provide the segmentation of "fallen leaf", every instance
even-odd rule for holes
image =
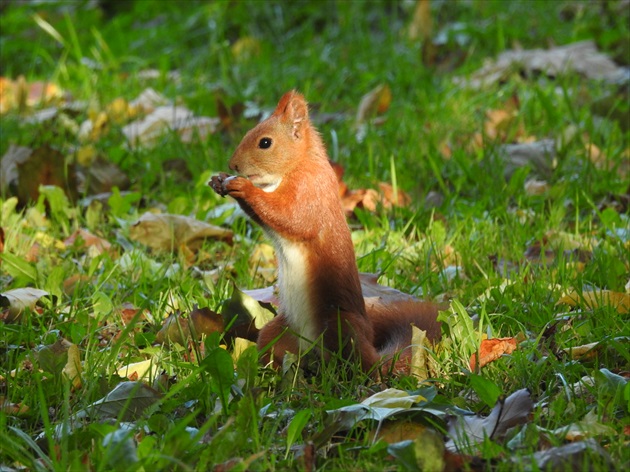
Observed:
[[[76,289],[80,287],[83,287],[91,285],[94,279],[94,278],[84,274],[74,274],[64,280],[63,285],[63,291],[66,295],[73,296]]]
[[[433,33],[433,20],[429,0],[418,0],[416,6],[408,34],[411,40],[421,39],[421,51],[422,63],[429,68],[435,64],[437,49],[435,44],[432,39]]]
[[[447,434],[449,438],[446,444],[446,449],[452,452],[474,450],[487,438],[495,440],[502,440],[509,428],[526,423],[533,409],[533,403],[528,389],[521,389],[513,393],[504,400],[498,402],[487,417],[473,416],[459,416],[449,420]]]
[[[231,241],[233,236],[233,232],[183,215],[165,214],[158,214],[146,212],[130,227],[130,238],[148,246],[152,249],[166,251],[173,251],[182,245],[186,245],[192,250],[199,249],[204,240],[208,238]]]
[[[568,354],[571,359],[592,358],[597,351],[597,348],[601,345],[600,342],[594,342],[588,344],[566,348],[562,350]]]
[[[146,319],[145,315],[149,312],[145,310],[143,311],[129,302],[123,302],[122,305],[116,308],[115,311],[120,317],[121,321],[123,325],[127,325],[135,319],[140,319],[138,320]]]
[[[458,82],[476,89],[490,85],[506,79],[509,75],[518,71],[523,71],[528,75],[535,73],[542,73],[553,77],[561,75],[571,71],[592,79],[604,79],[613,82],[622,79],[625,71],[606,55],[599,52],[594,42],[589,40],[552,48],[547,50],[538,49],[530,50],[507,50],[501,53],[496,60],[487,60],[482,68],[475,72],[467,79],[459,79]]]
[[[499,141],[503,142],[510,141],[514,141],[525,134],[522,124],[519,118],[518,110],[495,109],[486,111],[486,120],[484,124],[484,135],[492,141]]]
[[[274,286],[270,286],[264,288],[243,290],[242,292],[251,297],[257,301],[262,304],[267,304],[271,305],[278,306],[279,302],[278,294]]]
[[[3,395],[0,399],[0,411],[3,415],[12,416],[22,417],[27,416],[30,410],[28,406],[21,403],[15,403],[8,401]]]
[[[69,343],[67,351],[68,355],[67,362],[62,371],[62,373],[71,383],[74,390],[79,389],[82,385],[81,376],[82,368],[79,349],[77,345]]]
[[[121,171],[119,167],[105,158],[97,154],[93,158],[91,163],[87,166],[78,166],[79,175],[85,183],[86,193],[91,194],[99,194],[111,192],[115,187],[122,191],[128,189],[131,184],[129,177]]]
[[[513,463],[530,468],[535,464],[536,470],[582,470],[587,463],[593,463],[593,455],[598,457],[597,464],[602,458],[608,465],[605,470],[615,470],[615,466],[607,452],[594,440],[587,440],[550,448],[546,450],[537,452],[529,456],[516,456],[511,459]]]
[[[59,86],[54,83],[42,81],[27,82],[24,76],[20,76],[14,81],[6,77],[0,77],[0,114],[6,113],[12,110],[17,110],[24,113],[28,108],[49,104],[63,97],[63,92]]]
[[[584,306],[592,310],[604,307],[611,307],[621,314],[626,314],[630,312],[630,294],[605,290],[601,290],[585,291],[580,293],[572,289],[559,299],[557,304],[564,304],[573,307],[580,306]]]
[[[141,92],[136,98],[129,103],[130,107],[137,109],[145,113],[149,113],[153,111],[158,107],[168,105],[170,104],[169,100],[157,92],[152,88],[148,87]]]
[[[583,419],[575,423],[571,423],[570,425],[558,428],[552,431],[552,434],[562,437],[566,440],[571,442],[578,441],[582,441],[587,438],[601,436],[616,437],[617,433],[616,429],[611,426],[606,425],[598,421],[596,409],[592,409],[585,415]]]
[[[421,330],[415,326],[412,326],[411,354],[411,358],[409,370],[410,375],[416,377],[419,383],[420,383],[426,380],[430,377],[428,363],[429,354],[427,348],[428,340],[427,342],[426,331]]]
[[[158,374],[158,368],[152,358],[145,360],[124,365],[117,370],[117,375],[121,377],[127,378],[132,381],[136,381],[143,380],[152,383]]]
[[[243,352],[245,352],[249,348],[253,346],[255,347],[256,343],[250,340],[241,337],[237,337],[233,340],[232,357],[235,363],[237,362]]]
[[[274,317],[275,313],[270,306],[262,304],[251,296],[234,286],[231,298],[224,303],[221,312],[225,325],[228,329],[228,332],[234,337],[240,337],[254,341],[258,338],[258,331]],[[273,292],[273,287],[269,287],[271,288],[259,290],[253,293],[264,294],[269,298],[269,291]]]
[[[143,383],[127,381],[119,384],[110,392],[101,399],[89,405],[85,410],[81,410],[74,415],[78,417],[83,415],[87,415],[93,418],[118,418],[124,421],[133,421],[140,418],[143,412],[160,398],[161,396],[157,391]]]
[[[7,291],[0,294],[0,305],[3,309],[0,318],[7,322],[13,322],[18,321],[26,310],[35,310],[36,305],[40,299],[45,296],[49,296],[49,292],[31,287],[26,287]]]
[[[261,51],[261,45],[259,40],[250,36],[246,36],[241,38],[234,42],[230,48],[233,56],[237,60],[241,61],[250,59],[259,56]]]
[[[424,41],[430,40],[433,28],[433,24],[430,8],[430,4],[429,0],[417,0],[412,20],[409,26],[408,36],[412,40],[420,39]]]
[[[112,254],[112,245],[106,240],[94,235],[85,229],[78,229],[63,242],[67,246],[75,245],[79,241],[81,241],[83,246],[94,251],[92,255],[99,255],[103,253],[107,253]]]
[[[118,97],[108,104],[105,108],[105,112],[112,123],[117,124],[121,124],[131,119],[135,118],[138,113],[136,107],[130,105],[123,97]]]
[[[59,151],[47,145],[34,149],[19,146],[11,145],[0,161],[0,191],[16,195],[22,204],[32,201],[37,201],[40,194],[40,186],[54,185],[61,188],[71,200],[76,200],[78,193],[77,181],[74,167],[66,163],[65,156]]]
[[[419,424],[407,422],[405,423],[399,421],[391,424],[391,426],[385,425],[383,439],[388,443],[387,452],[397,459],[398,463],[405,467],[401,470],[418,471],[436,471],[451,470],[446,467],[445,451],[444,442],[440,434],[435,430]],[[389,439],[394,439],[397,435],[403,437],[409,438],[392,444]],[[400,433],[395,430],[402,429]]]
[[[72,383],[73,388],[77,389],[81,387],[81,372],[82,370],[79,350],[77,346],[65,339],[62,338],[53,344],[42,347],[36,353],[40,368],[44,371],[56,376],[61,375]]]
[[[395,192],[393,186],[390,184],[382,182],[378,184],[381,192],[382,198],[383,203],[386,208],[393,206],[402,207],[406,207],[410,205],[411,201],[411,197],[401,189],[399,187]]]
[[[542,195],[548,193],[551,187],[547,181],[543,180],[532,179],[528,179],[524,185],[525,194],[529,196],[535,196]]]
[[[171,314],[164,322],[162,327],[156,336],[156,342],[161,343],[170,342],[177,343],[183,346],[187,345],[188,340],[192,338],[194,333],[194,339],[198,339],[203,335],[207,335],[216,332],[222,333],[224,329],[223,318],[218,314],[206,307],[201,308],[196,308],[185,318],[178,314]]]
[[[360,189],[349,191],[342,199],[342,205],[346,214],[351,214],[355,208],[363,208],[371,212],[375,212],[381,199],[377,191],[373,189]]]
[[[182,106],[160,106],[143,118],[135,121],[125,126],[122,131],[132,147],[142,146],[149,147],[156,144],[159,137],[169,131],[176,131],[183,142],[190,142],[195,134],[202,140],[216,131],[220,122],[220,118],[198,117],[194,116],[193,112]]]
[[[507,144],[499,146],[497,150],[498,156],[504,163],[504,175],[506,179],[509,179],[517,169],[528,166],[534,174],[546,178],[550,176],[556,164],[556,155],[555,142],[549,138],[545,140],[515,144]]]
[[[355,125],[358,126],[365,123],[376,115],[385,113],[389,108],[392,98],[392,94],[389,85],[385,84],[380,84],[363,96],[359,104],[355,121]]]
[[[479,369],[490,363],[498,359],[505,354],[510,354],[517,348],[517,338],[509,337],[507,338],[500,338],[484,339],[482,340],[478,351],[479,355]],[[470,359],[470,367],[471,371],[475,371],[477,364],[477,353],[474,353]]]

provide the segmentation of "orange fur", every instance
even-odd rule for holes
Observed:
[[[224,174],[212,177],[211,185],[217,193],[234,197],[246,213],[261,226],[274,244],[278,260],[279,316],[265,326],[259,334],[258,345],[261,350],[276,340],[272,353],[268,351],[262,359],[279,365],[285,352],[297,353],[321,337],[325,350],[340,352],[347,358],[356,357],[364,371],[369,372],[384,356],[387,360],[398,350],[408,346],[411,339],[411,323],[431,331],[431,338],[439,337],[439,326],[435,320],[436,308],[429,304],[417,314],[417,303],[411,313],[409,307],[376,305],[370,306],[367,312],[359,278],[351,235],[339,200],[337,178],[329,162],[322,138],[309,121],[307,104],[302,95],[292,90],[283,96],[273,114],[248,132],[233,154],[228,167],[239,174],[235,177]]]

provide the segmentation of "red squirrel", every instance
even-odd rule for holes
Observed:
[[[411,324],[427,331],[428,337],[434,340],[440,336],[436,305],[406,302],[389,305],[370,303],[366,309],[350,231],[339,199],[338,180],[330,163],[321,137],[309,120],[307,103],[301,94],[292,90],[282,97],[273,114],[247,133],[229,161],[229,168],[239,175],[233,176],[224,173],[212,177],[210,185],[220,195],[233,197],[247,214],[261,226],[274,245],[278,264],[279,314],[260,331],[257,343],[260,351],[273,344],[261,359],[280,366],[285,352],[297,353],[306,349],[321,337],[325,350],[341,354],[346,359],[356,358],[364,372],[373,371],[380,364],[390,364],[396,353],[411,343]],[[408,348],[398,362],[404,368],[410,357]]]

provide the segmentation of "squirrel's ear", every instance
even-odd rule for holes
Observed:
[[[274,114],[279,116],[282,121],[291,127],[293,137],[297,138],[301,137],[303,129],[308,121],[308,107],[303,95],[295,91],[291,91],[283,95],[274,113]]]

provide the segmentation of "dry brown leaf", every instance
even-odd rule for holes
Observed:
[[[180,245],[184,244],[192,250],[197,250],[206,238],[225,240],[231,242],[233,235],[232,231],[182,215],[166,214],[156,214],[148,212],[141,216],[139,220],[130,227],[130,238],[156,250],[169,251],[175,251]]]
[[[432,38],[433,34],[433,20],[429,0],[418,0],[416,4],[412,21],[410,25],[408,35],[411,40],[421,39],[421,43],[422,60],[423,64],[427,66],[434,66],[437,50]]]
[[[389,85],[385,84],[380,84],[363,96],[359,104],[356,117],[355,124],[357,126],[367,122],[370,119],[377,115],[385,113],[389,108],[392,98],[392,94]]]
[[[78,229],[63,242],[67,246],[71,246],[78,242],[76,241],[81,241],[85,248],[94,251],[94,255],[98,255],[105,253],[113,254],[114,253],[110,242],[104,239],[94,235],[86,229]]]
[[[592,310],[602,307],[611,307],[621,314],[626,314],[630,312],[630,294],[605,290],[599,290],[587,291],[580,293],[575,290],[571,290],[560,298],[557,303],[568,305],[572,307],[579,306],[584,306]]]
[[[512,128],[515,124],[519,125],[518,118],[518,110],[513,110],[495,109],[486,111],[486,120],[484,124],[484,131],[485,135],[492,140],[498,140],[505,141],[507,137],[514,133]],[[521,132],[520,126],[516,134]]]
[[[424,41],[430,40],[433,29],[433,22],[431,13],[429,0],[417,0],[413,16],[409,28],[408,36],[412,40],[420,39]]]
[[[8,401],[3,395],[0,399],[0,412],[4,415],[21,417],[25,416],[29,413],[30,409],[28,406],[21,403],[15,403]]]
[[[346,213],[352,213],[356,207],[362,208],[371,212],[375,212],[381,199],[377,191],[373,189],[359,189],[350,191],[342,198],[342,204]]]
[[[216,332],[223,332],[224,329],[222,316],[214,312],[208,308],[195,308],[189,315],[187,319],[178,314],[171,314],[164,322],[162,327],[156,336],[156,341],[160,343],[164,343],[168,341],[177,343],[183,346],[187,345],[189,339],[193,338],[192,333],[195,333],[195,339],[199,339],[203,335],[207,335]]]
[[[440,142],[438,149],[440,153],[445,160],[450,160],[452,157],[452,148],[451,143],[445,140]]]
[[[236,118],[241,117],[245,110],[245,104],[241,102],[238,102],[230,106],[227,105],[220,94],[216,93],[215,96],[215,101],[217,112],[223,128],[228,129],[232,128]]]
[[[482,340],[479,349],[479,369],[490,363],[498,359],[505,354],[510,354],[517,348],[517,340],[513,337],[506,338],[495,338]],[[470,367],[471,371],[475,371],[477,364],[477,353],[475,353],[471,356],[470,363]]]
[[[401,188],[397,189],[397,192],[394,191],[394,187],[388,183],[381,182],[378,184],[383,198],[383,203],[386,208],[391,206],[406,207],[410,205],[411,201],[411,197],[405,192]]]
[[[90,165],[85,168],[79,167],[80,175],[86,183],[84,185],[88,194],[97,194],[108,193],[112,191],[115,186],[121,191],[127,190],[131,184],[129,177],[121,171],[119,167],[105,158],[97,154],[94,157]]]
[[[64,280],[63,285],[63,290],[66,295],[72,296],[77,288],[80,286],[91,284],[94,278],[84,274],[75,274]]]
[[[563,349],[564,352],[568,354],[571,359],[577,359],[592,358],[596,353],[600,345],[599,341],[587,344]]]
[[[138,313],[140,312],[140,308],[135,307],[134,305],[129,302],[124,302],[120,307],[116,308],[116,312],[120,317],[123,325],[127,325],[137,317],[139,319],[146,319],[144,310],[138,317]]]
[[[38,148],[34,150],[26,147],[11,145],[0,161],[0,188],[4,192],[8,189],[8,193],[14,193],[23,205],[30,200],[37,201],[39,194],[39,188],[43,185],[53,185],[62,188],[71,200],[75,200],[78,194],[76,174],[73,166],[69,166],[66,162],[65,156],[57,150],[47,145]]]

